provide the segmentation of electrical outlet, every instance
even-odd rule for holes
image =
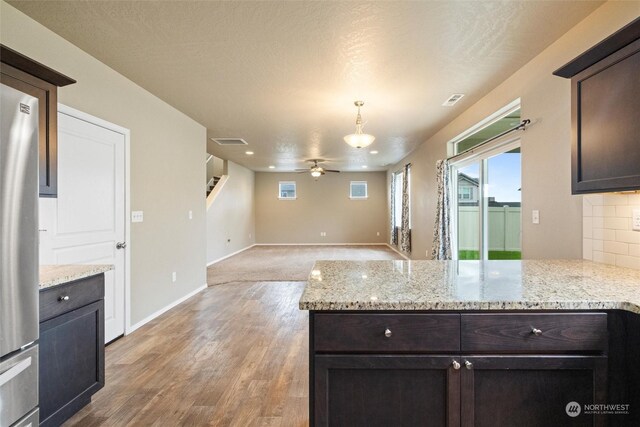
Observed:
[[[535,224],[539,224],[540,220],[540,217],[539,210],[533,210],[532,213],[532,223]]]
[[[131,214],[131,221],[132,223],[136,223],[143,222],[143,211],[132,211]]]
[[[172,272],[172,282],[176,282],[177,278],[177,274],[176,272]]]
[[[636,231],[640,231],[640,209],[633,209],[632,216],[632,230]]]
[[[192,220],[193,218],[193,211],[191,210],[189,210],[188,215],[189,219]]]

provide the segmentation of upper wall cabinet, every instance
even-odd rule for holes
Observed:
[[[75,83],[74,80],[5,46],[0,45],[0,78],[2,83],[38,98],[39,110],[39,194],[43,197],[56,197],[57,193],[57,88]]]
[[[640,189],[640,17],[556,71],[555,75],[571,79],[572,141],[572,194],[636,190]]]

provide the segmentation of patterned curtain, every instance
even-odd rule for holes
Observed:
[[[396,186],[396,174],[392,173],[391,177],[390,206],[391,211],[390,218],[390,229],[391,233],[390,238],[390,245],[398,245],[398,230],[396,226],[395,209],[396,211],[395,202],[396,196],[395,192]]]
[[[433,235],[432,258],[436,260],[448,260],[452,259],[451,246],[450,221],[450,169],[448,160],[440,160],[436,163],[437,179],[437,209]]]
[[[409,176],[411,164],[405,164],[404,169],[402,187],[401,231],[400,246],[401,251],[409,253],[411,252],[411,238],[410,221],[409,214],[410,216],[409,195]]]

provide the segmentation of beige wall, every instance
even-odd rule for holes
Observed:
[[[409,156],[391,168],[389,173],[407,162],[412,162],[412,232],[413,250],[410,258],[424,259],[431,246],[436,204],[435,161],[447,156],[446,144],[457,135],[515,99],[521,98],[522,116],[537,122],[525,132],[520,133],[522,148],[522,202],[523,228],[522,233],[523,257],[532,259],[553,258],[582,258],[582,197],[571,195],[570,186],[570,80],[553,76],[552,72],[640,15],[640,2],[607,2],[492,91],[425,142]],[[531,212],[535,209],[540,210],[540,225],[531,224]]]
[[[227,161],[228,176],[227,180],[212,204],[207,211],[207,225],[206,229],[207,243],[207,262],[211,263],[255,243],[254,172],[233,162]]]
[[[205,128],[78,48],[4,2],[0,2],[0,39],[2,43],[75,79],[79,83],[59,89],[59,102],[129,129],[131,133],[131,209],[144,211],[144,223],[131,224],[131,239],[128,247],[131,252],[131,320],[134,324],[206,283],[205,202],[204,192],[206,175],[204,159],[206,135]],[[177,283],[172,283],[171,274],[174,270],[177,274]],[[193,220],[188,219],[188,210],[193,210]]]
[[[256,223],[257,243],[386,243],[387,230],[385,172],[380,172],[327,174],[315,181],[309,174],[256,172],[255,198],[256,202]],[[297,200],[278,200],[278,185],[279,181],[295,181],[297,186]],[[365,200],[350,200],[349,195],[350,181],[367,181],[369,198]],[[326,232],[326,237],[321,237],[320,232]]]

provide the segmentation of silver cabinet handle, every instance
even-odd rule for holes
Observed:
[[[471,370],[473,368],[473,364],[467,360],[464,362],[465,364],[466,369]]]
[[[461,367],[460,363],[455,360],[453,360],[452,365],[453,369],[455,370],[459,370]]]
[[[540,336],[542,334],[542,330],[538,329],[534,327],[534,329],[533,327],[531,333],[537,336]]]
[[[388,329],[385,329],[384,333],[385,337],[389,338],[390,336],[391,338],[392,334],[391,330],[387,328]]]
[[[116,249],[125,249],[127,245],[126,246],[126,242],[119,242],[117,243],[116,244]]]
[[[23,360],[4,372],[0,373],[0,387],[7,383],[29,367],[32,362],[32,357],[28,357],[27,359]]]
[[[67,301],[71,298],[67,295],[63,296],[62,296],[58,298],[58,301],[62,302],[63,301]]]

